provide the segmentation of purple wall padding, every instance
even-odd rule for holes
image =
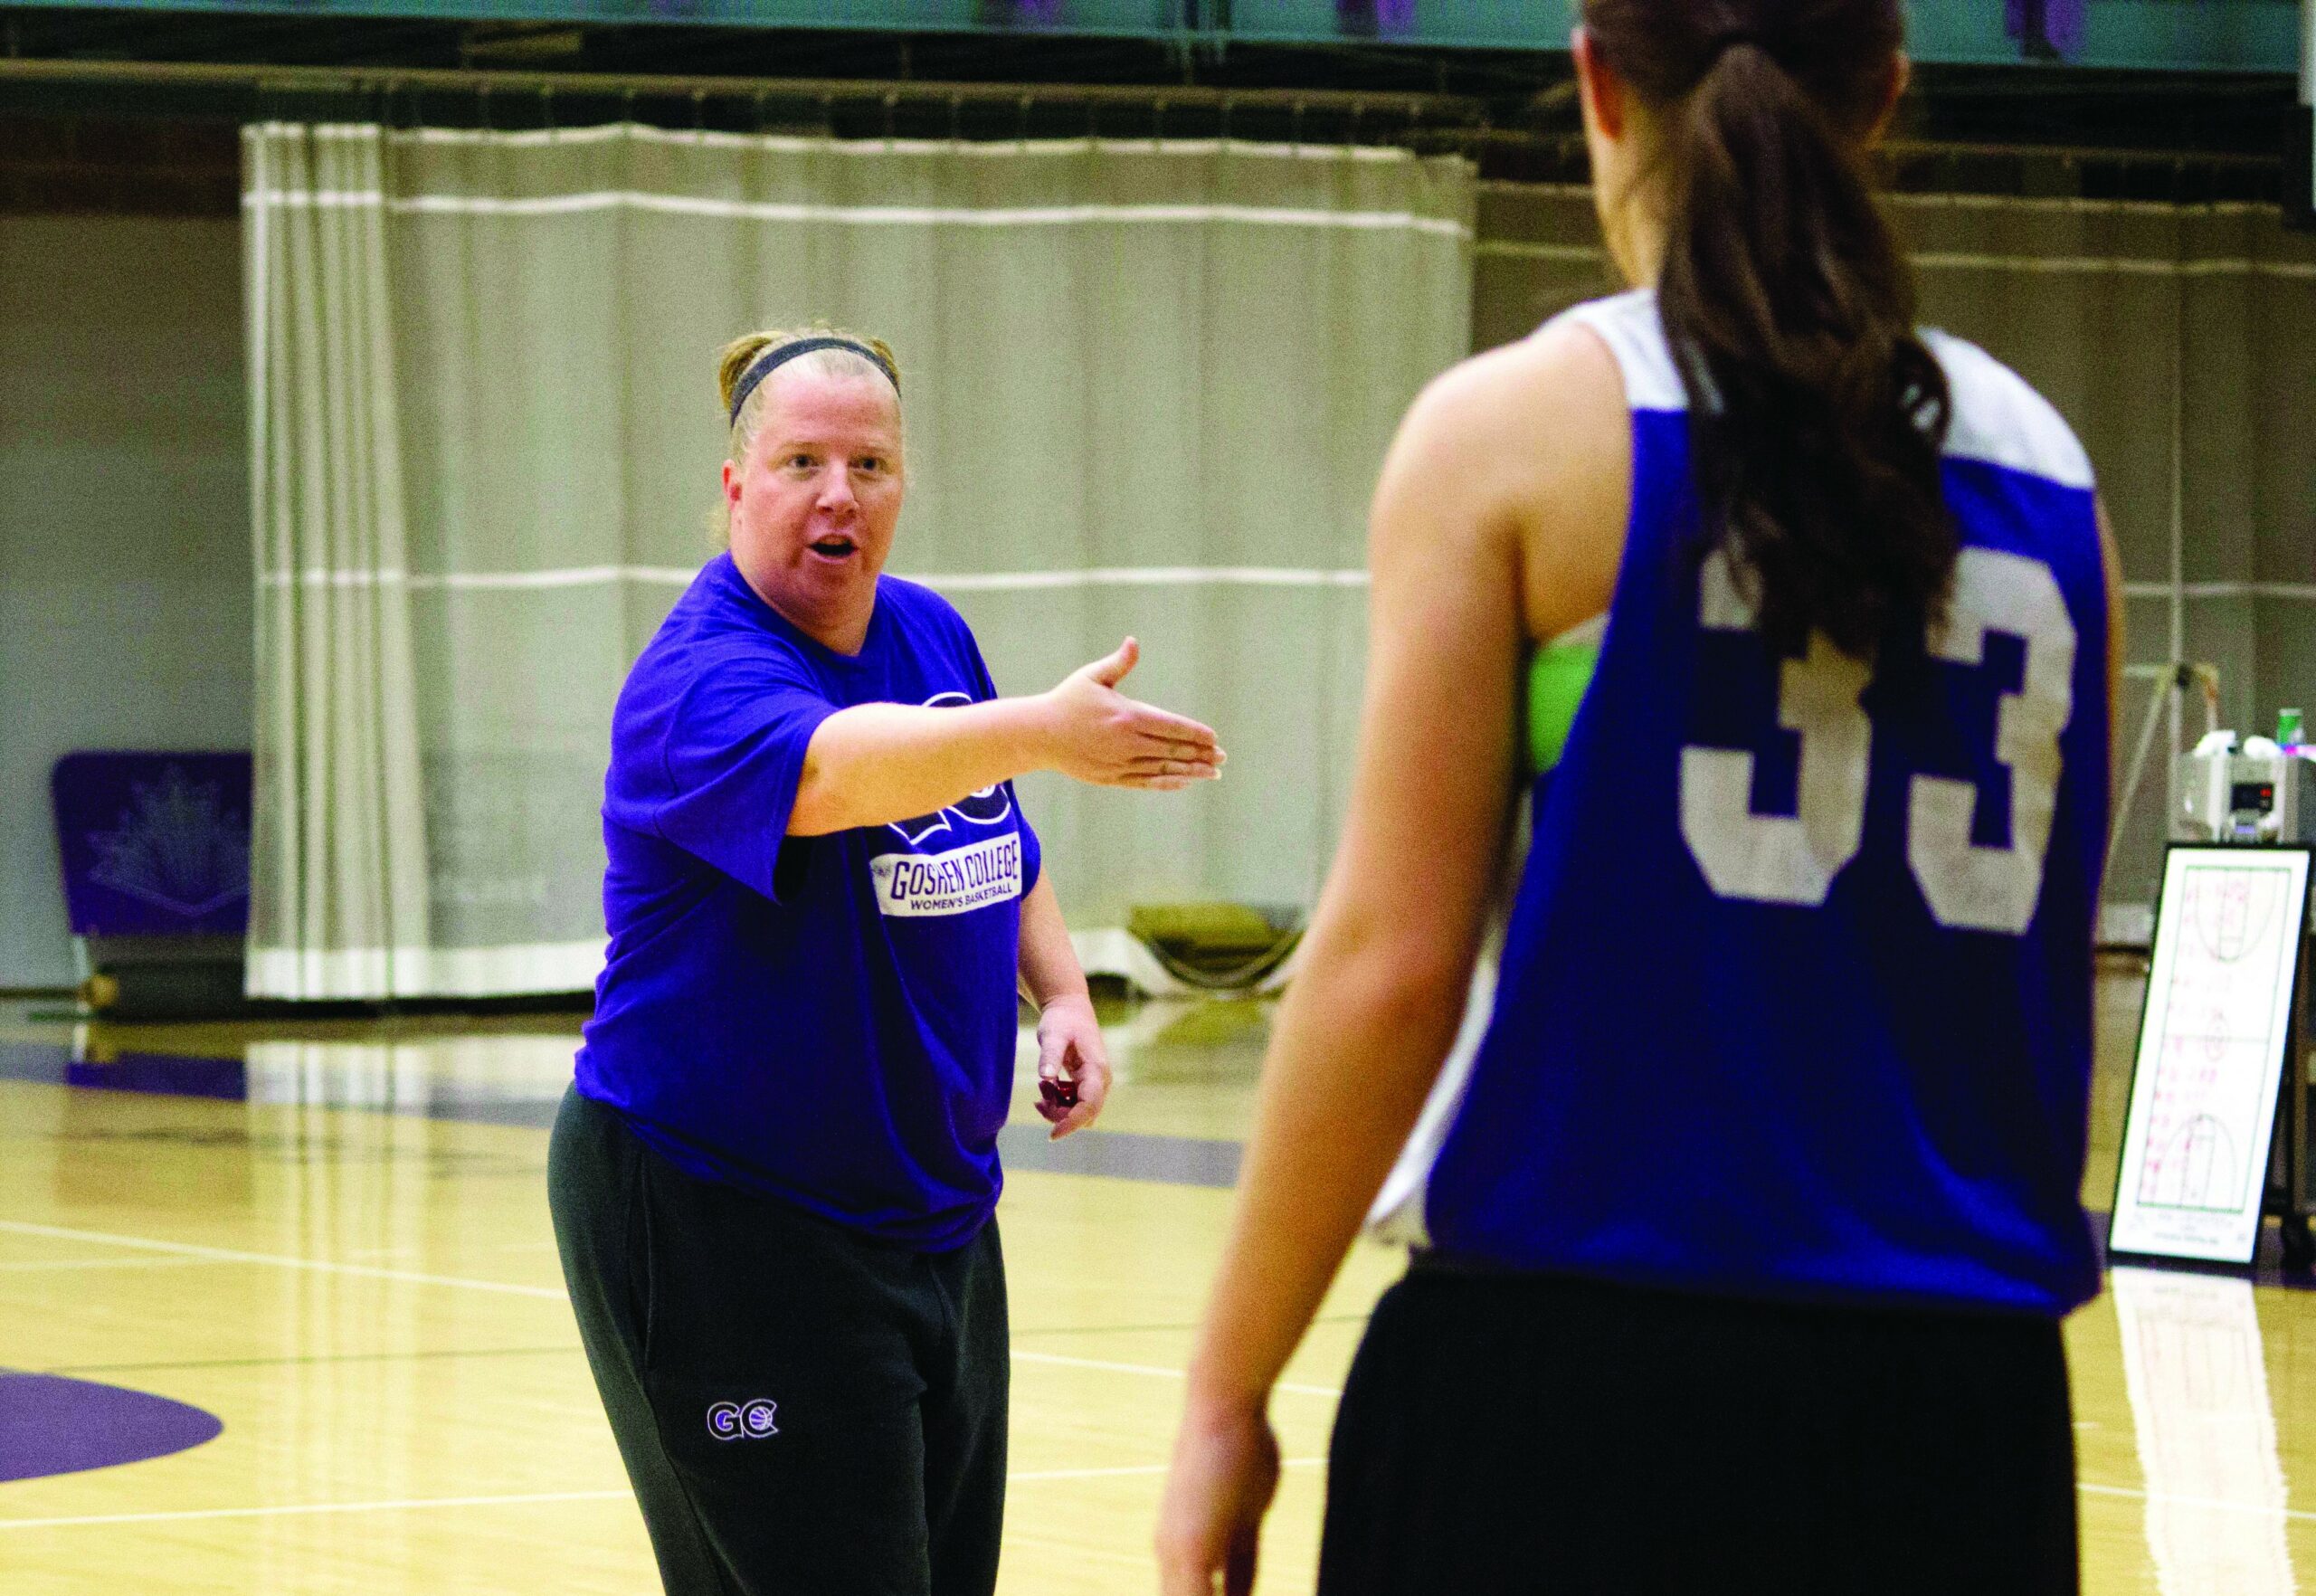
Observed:
[[[52,769],[52,786],[70,927],[75,936],[243,935],[248,922],[252,758],[247,753],[83,753],[67,755]]]

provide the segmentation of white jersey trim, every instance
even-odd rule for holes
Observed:
[[[1589,328],[1608,347],[1622,375],[1628,407],[1637,412],[1682,412],[1687,409],[1686,392],[1672,359],[1657,312],[1654,290],[1636,290],[1575,306],[1545,323],[1544,332],[1568,322]]]
[[[1948,377],[1953,412],[1943,453],[1946,458],[1981,461],[2074,489],[2090,489],[2095,481],[2089,459],[2075,435],[2055,408],[2020,376],[1974,344],[1939,330],[1924,328],[1921,336]],[[1666,339],[1653,290],[1636,290],[1575,306],[1544,324],[1546,331],[1568,322],[1589,328],[1606,345],[1618,366],[1629,407],[1636,412],[1685,412],[1688,397]]]
[[[1921,336],[1946,373],[1954,406],[1944,456],[1981,461],[2035,476],[2068,488],[2089,490],[2095,483],[2089,458],[2070,427],[2052,404],[2015,372],[1974,344],[1936,329],[1924,328]]]

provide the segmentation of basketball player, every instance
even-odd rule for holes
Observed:
[[[988,1596],[995,1582],[1004,1495],[1009,1354],[996,1138],[1011,1097],[1017,984],[1039,1008],[1041,1112],[1066,1135],[1101,1112],[1109,1072],[1085,982],[1011,778],[1040,768],[1112,786],[1171,791],[1217,774],[1222,756],[1209,728],[1121,696],[1134,641],[1039,697],[1000,698],[963,619],[931,590],[884,575],[905,491],[898,370],[889,347],[847,333],[752,334],[727,347],[719,371],[731,451],[722,473],[730,549],[704,568],[637,660],[617,702],[604,809],[609,961],[550,1147],[550,1192],[563,1263],[588,1356],[671,1593],[808,1591],[822,1596]]]
[[[1909,269],[1868,193],[1865,157],[1905,82],[1898,0],[1587,0],[1573,48],[1606,242],[1634,290],[1585,306],[1442,378],[1416,403],[1385,465],[1373,511],[1372,652],[1362,747],[1343,842],[1272,1043],[1232,1234],[1195,1355],[1157,1539],[1167,1596],[1247,1591],[1278,1461],[1265,1405],[1449,1047],[1502,845],[1527,652],[1606,612],[1596,667],[1556,766],[1541,778],[1490,1024],[1421,1201],[1430,1244],[1375,1309],[1343,1398],[1331,1458],[1319,1589],[1349,1593],[2073,1591],[2076,1579],[2072,1438],[2059,1319],[2097,1288],[2096,1252],[2079,1203],[2092,1045],[2092,938],[2107,793],[2118,587],[2082,448],[2045,401],[1975,347],[1915,328]]]

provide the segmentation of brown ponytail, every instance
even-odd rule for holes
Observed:
[[[1903,32],[1895,0],[1586,0],[1586,25],[1602,59],[1662,116],[1668,181],[1658,308],[1689,398],[1693,471],[1711,546],[1725,548],[1753,587],[1765,635],[1780,652],[1799,653],[1815,628],[1852,657],[1867,657],[1894,625],[1918,625],[1941,613],[1959,546],[1941,490],[1938,461],[1951,414],[1945,375],[1916,334],[1913,274],[1874,199],[1865,164],[1865,136],[1884,102]]]

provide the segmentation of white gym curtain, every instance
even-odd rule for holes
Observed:
[[[1131,689],[1215,723],[1233,755],[1228,781],[1173,798],[1093,792],[1045,777],[1022,784],[1064,906],[1096,955],[1132,905],[1206,899],[1305,907],[1333,847],[1362,676],[1364,506],[1393,424],[1421,384],[1469,348],[1473,183],[1468,166],[1394,151],[1147,141],[982,145],[666,133],[631,125],[522,134],[268,124],[244,133],[253,481],[261,609],[251,991],[296,999],[479,995],[583,989],[601,962],[599,798],[612,704],[627,664],[715,542],[707,526],[725,439],[712,380],[715,350],[740,330],[827,318],[889,337],[902,358],[911,489],[891,568],[948,592],[975,628],[1003,691],[1037,691],[1134,632],[1146,652]]]

